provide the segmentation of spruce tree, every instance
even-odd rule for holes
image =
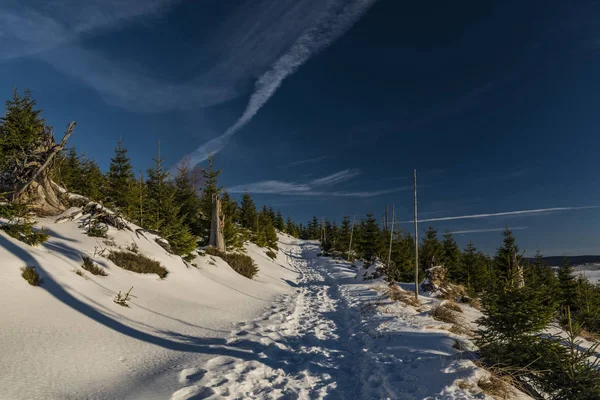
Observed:
[[[224,218],[224,223],[223,232],[226,246],[228,250],[239,250],[243,249],[244,240],[246,239],[242,231],[241,227],[237,224],[236,220],[238,212],[237,202],[226,192],[224,192],[221,199],[222,205],[222,211]]]
[[[437,237],[437,230],[432,226],[430,226],[425,233],[424,239],[419,250],[420,260],[425,270],[441,264],[443,261],[444,254],[442,245],[439,241]]]
[[[394,235],[392,246],[391,265],[388,272],[388,281],[393,282],[397,281],[408,282],[414,279],[415,252],[414,239],[408,230],[407,232],[397,231]]]
[[[201,202],[191,178],[191,173],[189,163],[184,160],[177,168],[177,174],[174,181],[175,187],[175,201],[179,208],[179,215],[182,219],[185,225],[189,228],[193,235],[198,237],[203,233],[200,215],[201,206]]]
[[[82,175],[81,167],[79,157],[75,148],[72,147],[67,150],[60,153],[58,157],[55,180],[56,182],[64,187],[71,192],[75,192],[75,188]]]
[[[561,312],[564,316],[566,308],[570,308],[572,314],[576,314],[578,311],[577,303],[578,289],[577,281],[574,272],[573,268],[569,263],[568,259],[565,257],[562,264],[559,266],[557,274],[558,282],[558,290],[561,308]]]
[[[323,251],[327,252],[331,251],[333,247],[334,235],[333,227],[330,221],[326,219],[324,223],[324,227],[323,238],[321,245]]]
[[[485,255],[477,250],[471,241],[470,241],[462,254],[460,266],[455,273],[452,279],[456,282],[464,285],[468,288],[470,293],[474,294],[482,292],[489,287],[489,271],[487,259]]]
[[[127,155],[127,149],[124,148],[122,140],[119,140],[118,145],[114,150],[115,154],[112,158],[106,180],[106,196],[108,205],[119,210],[128,217],[132,216],[135,206],[135,175],[132,168],[129,157]]]
[[[258,228],[256,236],[256,244],[261,247],[265,247],[270,248],[276,250],[278,249],[278,240],[274,225],[273,225],[271,216],[269,210],[267,206],[264,206],[258,216]]]
[[[316,216],[314,216],[307,226],[308,234],[308,239],[312,240],[316,240],[320,238],[320,224]]]
[[[94,201],[101,202],[105,199],[104,193],[105,181],[105,177],[95,160],[88,159],[82,154],[81,169],[81,177],[79,181],[80,186],[78,192],[82,195],[87,197]]]
[[[257,213],[256,206],[251,196],[247,191],[242,196],[240,207],[239,216],[239,221],[242,226],[247,229],[255,233],[257,229]]]
[[[450,279],[454,280],[454,277],[457,273],[460,268],[460,262],[461,252],[455,240],[450,232],[446,232],[444,235],[444,239],[442,242],[442,246],[443,252],[442,261],[443,265],[447,268]]]
[[[349,248],[350,237],[351,231],[351,221],[348,216],[344,216],[340,227],[338,232],[337,239],[335,244],[334,249],[345,254],[346,254]]]
[[[176,203],[175,196],[175,189],[170,182],[169,172],[164,169],[164,158],[160,157],[153,159],[155,163],[154,167],[148,170],[148,178],[147,182],[148,200],[147,209],[144,219],[146,227],[156,231],[160,236],[168,241],[174,253],[180,255],[186,255],[192,252],[196,246],[196,239],[185,224],[179,214],[180,208]]]
[[[268,212],[269,218],[270,218],[273,225],[276,226],[277,220],[276,222],[277,217],[275,212],[273,208],[271,207],[268,208]]]
[[[524,268],[526,285],[533,286],[545,286],[554,291],[557,287],[558,282],[555,274],[552,268],[546,264],[540,251],[538,248],[533,260]]]
[[[360,253],[365,260],[369,262],[374,262],[376,258],[381,256],[384,246],[383,237],[377,220],[372,212],[367,214],[365,219],[361,221],[359,228],[357,245]]]
[[[275,218],[275,228],[282,232],[285,230],[285,224],[284,219],[280,211],[278,211]]]
[[[26,182],[29,177],[20,175],[18,171],[22,170],[27,160],[28,155],[32,154],[42,143],[46,139],[45,122],[41,115],[41,110],[36,109],[36,101],[31,98],[31,91],[25,90],[22,97],[15,87],[11,100],[6,101],[6,108],[4,116],[0,118],[0,172],[0,193],[13,191]]]
[[[294,224],[291,218],[288,216],[286,221],[286,225],[285,229],[286,233],[294,237],[298,237],[298,234],[297,229]]]
[[[494,270],[497,283],[501,285],[507,285],[511,284],[514,277],[514,271],[511,271],[511,261],[515,255],[519,253],[519,249],[515,242],[515,239],[512,232],[507,226],[503,232],[503,246],[497,250],[494,260]]]

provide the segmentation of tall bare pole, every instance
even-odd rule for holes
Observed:
[[[392,206],[392,221],[390,229],[390,240],[389,244],[388,261],[387,266],[388,264],[388,271],[391,267],[391,257],[392,249],[393,237],[395,218],[395,209],[393,204]],[[387,212],[387,205],[386,207],[386,214]]]
[[[415,297],[418,301],[418,281],[419,259],[419,255],[418,253],[419,249],[418,243],[419,245],[418,238],[418,224],[417,201],[417,173],[415,168],[414,173],[414,218],[415,240]]]
[[[354,213],[353,220],[351,230],[350,240],[348,254],[348,261],[350,261],[351,248],[352,246],[353,232],[355,221],[355,217],[356,215]]]
[[[140,169],[139,180],[139,190],[140,194],[139,198],[140,212],[140,226],[143,226],[143,185],[142,176],[142,172]]]
[[[389,220],[388,207],[386,203],[385,208],[384,226],[383,228],[385,232],[386,231],[387,232],[389,228]]]

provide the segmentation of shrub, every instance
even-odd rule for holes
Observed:
[[[415,307],[419,307],[421,304],[417,298],[416,300],[414,293],[406,291],[395,285],[385,288],[384,293],[389,296],[389,298],[395,301],[399,301],[407,305]]]
[[[272,249],[268,249],[265,254],[272,260],[274,260],[277,256],[277,255]]]
[[[247,255],[238,253],[224,253],[213,247],[209,247],[205,250],[207,254],[217,256],[221,258],[235,271],[241,275],[251,279],[257,274],[259,270],[252,258]]]
[[[15,219],[8,223],[1,226],[0,229],[4,230],[8,235],[29,245],[36,246],[46,241],[49,237],[48,231],[43,229],[37,231],[33,229],[33,223],[26,220],[19,220]]]
[[[120,305],[124,307],[129,307],[128,301],[132,298],[136,298],[136,296],[130,294],[132,289],[133,289],[133,285],[129,290],[128,292],[123,295],[122,295],[120,290],[116,296],[115,295],[114,301],[115,303]]]
[[[210,246],[204,249],[204,253],[210,255],[214,256],[218,256],[220,257],[223,253],[216,248],[212,246]]]
[[[133,253],[138,254],[139,252],[139,248],[135,242],[133,242],[128,246],[126,248],[127,250]]]
[[[41,278],[39,274],[33,266],[27,266],[23,268],[22,269],[22,276],[30,285],[35,286],[39,286],[43,283],[43,279]]]
[[[82,268],[87,271],[94,275],[106,276],[108,275],[106,271],[102,268],[98,266],[93,262],[91,258],[87,256],[82,256],[83,261]]]
[[[449,308],[448,308],[443,304],[434,306],[431,310],[431,314],[434,319],[444,322],[453,324],[457,324],[460,322],[456,313]]]
[[[89,226],[86,232],[87,235],[91,237],[107,238],[108,226],[107,226],[96,221],[93,221]]]
[[[21,214],[19,208],[19,206],[13,203],[1,202],[0,203],[0,218],[11,219],[16,217],[20,215]],[[1,198],[0,201],[2,201]]]
[[[442,303],[444,307],[456,312],[462,313],[463,311],[460,307],[456,302],[449,300],[447,300]]]
[[[138,273],[156,273],[161,278],[165,278],[169,271],[158,262],[140,254],[136,254],[126,251],[112,251],[107,258],[120,267],[127,270]]]
[[[74,271],[77,275],[85,278],[85,272],[80,269],[75,269]]]

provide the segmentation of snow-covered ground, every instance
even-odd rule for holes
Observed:
[[[178,373],[188,366],[213,357],[233,329],[236,322],[254,318],[277,301],[274,297],[291,291],[298,274],[287,262],[282,253],[272,262],[259,247],[248,245],[248,252],[257,262],[261,271],[253,281],[236,273],[219,258],[209,256],[196,258],[197,268],[186,266],[180,257],[172,256],[154,242],[154,235],[138,236],[133,232],[110,230],[109,235],[116,247],[102,239],[88,237],[74,220],[56,224],[53,219],[42,219],[38,224],[50,230],[51,239],[36,249],[0,233],[0,399],[166,399],[180,387]],[[127,247],[135,242],[140,252],[160,262],[171,272],[163,281],[156,275],[141,275],[121,269],[105,258],[96,254],[92,259],[107,270],[108,277],[94,276],[85,271],[85,278],[76,275],[74,269],[81,267],[81,255],[92,256],[103,248]],[[21,276],[20,267],[34,265],[45,280],[41,287],[30,286]],[[117,291],[126,291],[132,286],[135,297],[129,309],[112,302]],[[282,237],[280,244],[283,251],[294,246],[287,237]]]
[[[421,306],[416,308],[392,301],[382,293],[383,281],[361,279],[363,272],[345,262],[318,256],[319,245],[281,235],[279,256],[272,262],[259,247],[248,245],[248,253],[260,266],[258,277],[251,281],[237,274],[218,258],[208,256],[196,258],[197,267],[186,266],[179,257],[172,256],[155,243],[153,235],[139,236],[129,231],[109,231],[113,243],[85,236],[75,220],[57,224],[50,218],[39,222],[51,232],[51,240],[35,249],[0,233],[0,355],[0,399],[160,399],[241,398],[440,399],[483,399],[476,382],[485,372],[469,361],[472,345],[467,337],[448,332],[449,325],[432,319],[427,310],[440,301],[424,295]],[[141,252],[159,261],[171,271],[166,279],[125,271],[96,253],[102,248],[127,247],[134,241]],[[72,271],[80,266],[82,253],[91,256],[110,273],[107,277],[77,275]],[[40,287],[29,286],[20,275],[20,266],[35,265],[46,282]],[[113,303],[114,294],[134,286],[131,309]],[[476,310],[463,305],[465,325],[478,316]]]
[[[171,397],[177,400],[197,398],[277,398],[404,399],[476,399],[486,398],[476,389],[471,392],[459,388],[458,381],[472,382],[473,387],[483,372],[474,365],[463,352],[456,350],[457,342],[464,348],[472,347],[467,338],[449,333],[442,324],[422,313],[381,296],[373,287],[382,283],[356,280],[356,270],[346,263],[316,256],[319,250],[314,242],[298,242],[295,248],[290,248],[286,254],[289,262],[302,273],[294,292],[282,296],[280,300],[258,318],[239,325],[230,335],[222,351],[208,361],[181,372],[180,379],[183,387]],[[435,301],[427,297],[426,302]]]
[[[600,283],[600,264],[585,264],[587,265],[582,265],[574,267],[575,272],[582,275],[586,277],[593,283]]]

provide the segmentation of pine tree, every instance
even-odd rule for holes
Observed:
[[[441,264],[443,261],[444,254],[442,245],[439,241],[437,237],[437,230],[432,226],[430,226],[425,233],[425,237],[419,249],[420,260],[425,270]]]
[[[487,259],[485,255],[477,250],[471,241],[470,241],[462,254],[460,266],[452,278],[455,282],[466,285],[471,293],[479,293],[488,288],[489,272]]]
[[[257,212],[255,204],[250,194],[245,192],[242,196],[240,207],[239,217],[239,221],[242,226],[247,229],[253,232],[257,232]]]
[[[226,192],[224,192],[221,198],[222,207],[222,211],[224,218],[224,225],[223,232],[226,246],[228,250],[239,250],[243,249],[244,240],[247,239],[244,235],[240,226],[236,222],[236,216],[238,212],[237,202]]]
[[[193,235],[199,236],[203,233],[200,215],[201,203],[191,178],[191,173],[189,163],[186,159],[177,168],[177,174],[174,181],[175,187],[175,202],[179,207],[179,215],[182,219],[184,223],[190,230]]]
[[[563,313],[567,307],[571,309],[571,313],[575,314],[578,312],[577,305],[578,288],[576,279],[573,268],[569,263],[568,259],[565,257],[562,264],[559,266],[557,274],[558,282],[558,290],[560,303]]]
[[[515,277],[514,275],[515,271],[511,271],[511,261],[515,255],[519,253],[519,249],[515,242],[515,238],[507,226],[503,232],[503,247],[498,248],[494,260],[494,270],[498,284],[503,285],[508,285],[512,284]]]
[[[135,203],[134,193],[136,184],[135,177],[130,161],[127,155],[127,149],[124,148],[122,140],[120,140],[117,147],[114,149],[115,155],[111,159],[109,170],[106,181],[106,196],[108,205],[119,210],[124,213],[127,217],[131,217],[134,211]]]
[[[294,237],[298,237],[298,233],[297,229],[294,224],[291,218],[288,216],[286,221],[286,225],[285,229],[286,233]]]
[[[80,187],[78,189],[79,194],[80,194],[98,202],[102,202],[105,198],[103,189],[105,186],[105,177],[95,160],[88,159],[82,154],[81,169],[81,175],[79,182]]]
[[[442,261],[443,265],[447,268],[450,279],[454,279],[454,277],[457,273],[460,268],[460,262],[461,252],[455,240],[450,232],[446,232],[444,235],[444,239],[442,242],[442,246],[443,252]]]
[[[371,212],[366,215],[366,219],[361,220],[357,236],[357,243],[359,252],[366,261],[370,262],[374,262],[376,258],[381,256],[384,246],[383,237],[377,220],[372,212]]]
[[[59,184],[66,188],[68,191],[74,192],[77,185],[81,179],[82,174],[80,162],[76,149],[72,147],[65,151],[61,152],[58,156],[55,180]]]
[[[556,289],[558,282],[555,274],[552,268],[546,264],[539,249],[538,249],[533,261],[526,266],[525,271],[525,280],[527,285],[532,286],[545,286],[552,290]]]
[[[350,235],[351,231],[351,221],[348,216],[344,216],[341,225],[338,230],[336,242],[334,245],[335,250],[343,253],[347,253],[349,248]]]
[[[268,212],[269,218],[270,218],[273,225],[276,226],[276,221],[277,217],[275,212],[273,208],[271,207],[268,208]]]
[[[0,193],[16,190],[18,186],[24,184],[29,177],[20,175],[18,171],[22,170],[28,155],[32,154],[42,143],[46,139],[45,122],[41,115],[41,110],[35,108],[37,103],[31,97],[31,92],[26,89],[22,97],[15,87],[11,100],[6,101],[6,110],[4,115],[0,120],[0,169],[2,173],[0,177]]]
[[[212,218],[212,214],[213,200],[215,196],[219,195],[221,189],[218,185],[217,179],[221,172],[221,170],[215,170],[213,157],[211,156],[208,160],[208,168],[202,170],[202,174],[204,186],[203,185],[200,204],[201,216],[200,224],[201,226],[200,232],[201,242],[204,245],[208,244],[210,234],[210,230]]]
[[[277,244],[278,240],[274,225],[273,225],[271,217],[269,210],[267,206],[264,206],[258,216],[258,228],[256,236],[256,245],[263,247],[267,247],[275,250],[279,248]]]
[[[320,238],[320,224],[316,216],[314,216],[307,226],[308,234],[308,239],[312,240],[316,240]]]
[[[157,231],[160,236],[168,241],[174,253],[180,255],[185,255],[193,251],[196,246],[196,239],[185,224],[179,214],[180,208],[176,205],[175,198],[175,189],[169,180],[169,173],[164,168],[164,158],[159,157],[154,159],[155,167],[148,169],[147,191],[148,189],[148,204],[144,219],[146,227]]]
[[[280,211],[278,211],[275,218],[275,228],[282,232],[285,230],[285,224],[284,219]]]
[[[388,281],[393,282],[397,281],[406,282],[411,281],[414,277],[415,254],[414,239],[408,230],[407,232],[397,231],[394,235],[392,246],[391,265],[388,271]]]
[[[323,226],[323,237],[321,245],[323,251],[328,252],[332,250],[333,248],[334,235],[333,226],[329,220],[325,219]]]

